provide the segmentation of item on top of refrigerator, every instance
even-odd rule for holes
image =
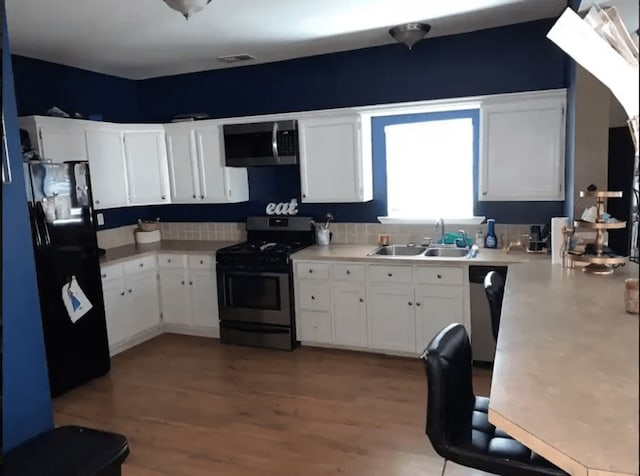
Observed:
[[[56,106],[54,106],[46,111],[47,115],[55,117],[69,118],[71,116],[70,115]]]

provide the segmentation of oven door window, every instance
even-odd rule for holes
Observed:
[[[267,276],[263,276],[239,274],[231,274],[226,276],[226,280],[225,299],[227,306],[235,308],[244,308],[279,311],[282,307],[281,298],[281,277],[276,275]]]

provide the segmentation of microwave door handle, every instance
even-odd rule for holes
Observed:
[[[272,135],[272,151],[274,159],[278,159],[278,154],[279,156],[278,149],[277,136],[279,131],[279,127],[277,122],[273,122]]]

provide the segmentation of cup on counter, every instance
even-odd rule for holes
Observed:
[[[319,245],[328,245],[330,244],[331,234],[329,229],[327,228],[316,228],[316,243]]]
[[[634,314],[640,314],[640,284],[638,279],[629,278],[625,280],[625,291],[624,295],[625,301],[625,309],[627,313]]]
[[[390,235],[388,234],[379,234],[378,237],[378,244],[381,246],[388,246],[390,243]]]

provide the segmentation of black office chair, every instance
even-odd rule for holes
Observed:
[[[504,293],[504,288],[505,284],[503,279],[500,274],[495,271],[491,271],[484,277],[484,288],[489,301],[493,336],[496,343],[499,329],[502,305]]]
[[[488,418],[489,398],[475,396],[472,387],[472,358],[470,342],[465,329],[461,324],[451,324],[436,335],[429,344],[422,356],[425,362],[428,385],[428,397],[426,427],[426,433],[435,451],[444,458],[467,467],[505,476],[568,476],[565,472],[556,467],[489,423]]]

